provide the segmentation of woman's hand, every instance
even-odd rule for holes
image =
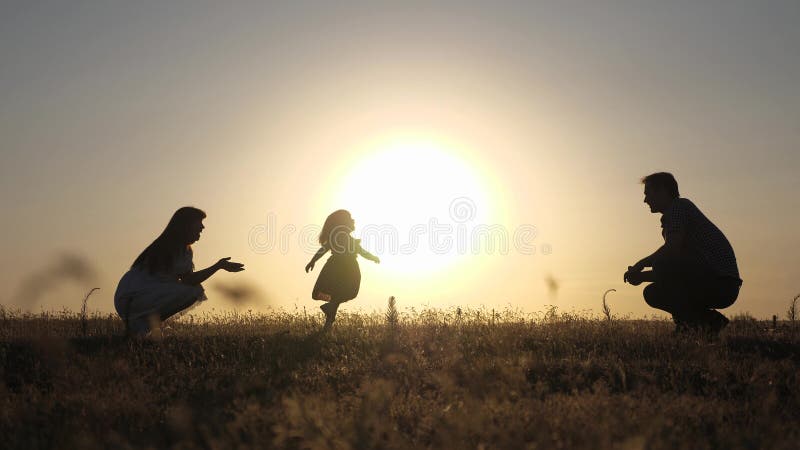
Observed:
[[[375,256],[371,257],[372,261],[378,264],[380,263],[380,261],[379,257]]]
[[[314,262],[309,262],[305,267],[305,272],[308,273],[308,272],[313,270],[314,266]]]
[[[179,281],[185,284],[194,285],[199,285],[221,269],[230,272],[239,272],[244,270],[244,264],[229,261],[230,257],[220,259],[217,263],[199,271],[186,274],[180,277]]]
[[[244,265],[240,263],[230,261],[231,257],[227,257],[219,260],[216,264],[217,268],[230,272],[239,272],[244,270]]]

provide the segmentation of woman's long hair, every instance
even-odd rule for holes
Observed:
[[[205,218],[206,214],[202,210],[192,207],[182,207],[175,212],[164,230],[136,259],[131,267],[141,269],[151,273],[169,270],[175,258],[182,250],[190,248],[191,238],[189,234],[191,227],[197,222]]]
[[[331,247],[334,245],[338,247],[344,247],[345,243],[341,240],[341,236],[347,236],[351,231],[351,215],[349,211],[342,209],[335,211],[328,216],[319,235],[319,243],[323,246]]]

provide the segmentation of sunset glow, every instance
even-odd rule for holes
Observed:
[[[356,234],[362,238],[364,244],[382,255],[384,270],[424,276],[464,262],[469,249],[465,247],[463,234],[477,224],[486,222],[491,218],[492,198],[477,170],[466,160],[458,156],[458,150],[431,139],[417,138],[394,138],[378,144],[354,161],[349,171],[342,175],[341,182],[330,203],[350,210],[356,221]]]
[[[401,306],[514,306],[535,313],[556,302],[560,308],[597,311],[599,295],[613,287],[616,313],[638,316],[652,313],[639,286],[624,285],[622,275],[628,266],[663,243],[659,218],[642,204],[641,176],[660,171],[674,173],[683,196],[693,201],[724,233],[735,250],[744,285],[730,312],[772,318],[798,293],[794,274],[800,263],[798,224],[798,114],[797,2],[692,2],[679,6],[667,1],[633,7],[624,2],[408,3],[255,2],[236,5],[183,3],[11,2],[0,6],[0,54],[4,63],[0,86],[0,133],[4,137],[0,181],[5,224],[0,279],[0,305],[23,310],[80,309],[86,292],[99,286],[88,307],[112,313],[115,288],[136,257],[162,231],[176,208],[193,205],[208,213],[202,237],[193,247],[196,267],[206,267],[224,256],[247,265],[242,274],[220,274],[207,288],[210,300],[198,310],[241,308],[211,286],[243,284],[259,292],[247,306],[255,309],[317,307],[310,295],[317,274],[302,270],[317,249],[319,230],[330,212],[348,208],[356,221],[354,234],[381,264],[359,259],[363,278],[352,308],[381,309],[393,295]],[[63,269],[63,260],[79,260],[87,270],[78,277]],[[533,230],[521,247],[514,242],[517,230]]]

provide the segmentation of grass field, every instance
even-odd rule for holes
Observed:
[[[86,317],[68,312],[34,315],[0,311],[0,429],[3,448],[411,448],[665,448],[795,448],[800,440],[800,333],[789,322],[763,323],[745,318],[734,320],[718,341],[672,336],[672,323],[656,320],[613,320],[551,310],[538,316],[509,311],[412,310],[398,314],[341,314],[329,335],[317,335],[322,315],[291,312],[233,314],[181,319],[148,340],[123,338],[122,322],[114,316]]]

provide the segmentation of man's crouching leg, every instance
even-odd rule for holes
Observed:
[[[687,317],[681,306],[682,303],[674,287],[665,282],[655,282],[646,286],[643,291],[643,295],[646,302],[651,307],[662,310],[672,315],[673,320],[676,325],[676,331],[684,331],[690,329],[691,319]]]
[[[727,326],[729,320],[717,310],[729,307],[734,303],[738,296],[741,284],[741,280],[733,278],[716,278],[702,284],[696,299],[696,303],[702,306],[703,310],[701,314],[701,325],[703,329],[715,335]]]

